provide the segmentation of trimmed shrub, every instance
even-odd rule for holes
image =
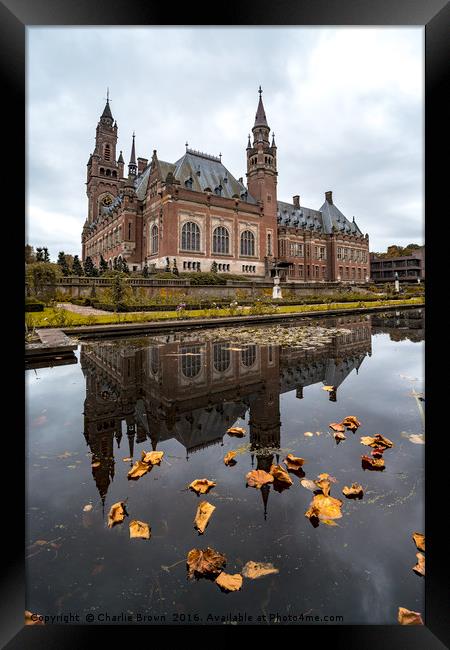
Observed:
[[[46,304],[42,302],[35,299],[29,298],[28,297],[25,301],[25,312],[39,312],[44,310],[45,305]]]

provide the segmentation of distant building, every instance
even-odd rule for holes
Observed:
[[[416,249],[412,255],[392,258],[382,258],[374,253],[370,253],[370,259],[371,279],[375,282],[386,282],[395,280],[395,273],[398,273],[399,282],[416,281],[419,277],[421,281],[425,280],[425,245],[420,248]]]
[[[171,264],[175,260],[179,271],[210,271],[216,264],[218,273],[234,273],[262,280],[270,278],[276,266],[284,279],[301,282],[334,281],[366,282],[369,275],[369,237],[360,230],[354,219],[348,220],[334,203],[331,191],[325,192],[325,201],[318,210],[301,205],[299,195],[293,196],[292,203],[277,200],[277,149],[274,136],[267,121],[260,90],[260,95],[254,125],[246,147],[247,186],[242,178],[236,179],[224,165],[221,156],[213,156],[188,148],[176,163],[160,160],[155,149],[150,160],[136,155],[134,134],[127,176],[122,152],[116,157],[118,127],[113,117],[108,99],[97,126],[95,148],[87,164],[88,213],[82,232],[82,260],[89,256],[98,267],[101,255],[112,269],[120,258],[126,261],[131,272],[141,271],[146,263],[149,268],[165,270],[167,257]]]

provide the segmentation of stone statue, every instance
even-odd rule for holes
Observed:
[[[278,269],[276,270],[276,274],[274,277],[274,285],[272,295],[272,299],[282,299],[282,293],[280,285],[280,279],[278,273]]]

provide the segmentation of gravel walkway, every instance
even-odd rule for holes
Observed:
[[[75,305],[71,303],[58,303],[58,307],[64,308],[66,310],[77,314],[86,316],[93,315],[107,315],[112,313],[104,310],[96,309],[92,307],[88,306],[83,306]]]

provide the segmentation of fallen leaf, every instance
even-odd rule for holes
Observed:
[[[141,457],[141,461],[148,464],[155,465],[160,465],[164,452],[162,451],[154,451],[148,452],[142,451]]]
[[[246,432],[244,428],[238,427],[232,427],[227,430],[227,433],[231,436],[238,437],[240,438],[245,436]]]
[[[354,432],[361,426],[361,422],[355,417],[357,416],[346,416],[342,421],[342,425]]]
[[[377,447],[390,448],[394,446],[394,445],[391,441],[380,434],[377,434],[373,437],[362,437],[360,440],[361,444],[373,447]]]
[[[265,563],[250,561],[248,561],[245,565],[242,570],[242,575],[249,579],[256,579],[267,575],[274,574],[278,574],[279,570],[274,567],[272,563]]]
[[[363,469],[383,471],[385,468],[385,463],[383,458],[378,459],[369,457],[369,456],[364,455],[361,457],[362,461],[362,467]]]
[[[275,481],[282,483],[288,486],[292,485],[293,482],[286,470],[282,466],[278,465],[272,465],[270,469],[270,473],[274,478]]]
[[[313,437],[314,435],[313,433],[308,431],[309,432],[304,432],[304,434],[303,435],[307,437]]]
[[[203,534],[208,524],[210,518],[216,507],[206,501],[201,501],[198,506],[194,522],[195,526],[199,533]]]
[[[421,551],[425,552],[425,535],[415,532],[414,532],[412,536],[413,539],[418,550]]]
[[[93,467],[91,468],[96,468],[100,467],[100,462],[98,461],[94,462],[93,462],[91,466]]]
[[[345,426],[340,423],[330,423],[329,426],[332,430],[337,432],[344,433],[345,431]]]
[[[360,499],[362,498],[364,493],[361,485],[357,483],[352,483],[351,487],[345,486],[343,487],[342,492],[347,498],[355,498]]]
[[[425,576],[425,556],[421,553],[417,553],[416,556],[417,560],[417,564],[411,568],[418,575]]]
[[[48,542],[45,540],[38,540],[32,545],[42,546],[46,545]]]
[[[188,487],[192,490],[199,494],[205,494],[209,492],[209,490],[216,486],[216,483],[205,478],[201,479],[197,479],[192,482]]]
[[[342,517],[341,508],[343,502],[340,500],[324,494],[319,494],[314,496],[309,508],[305,513],[305,516],[312,520],[316,519],[326,523],[330,520],[338,519]]]
[[[399,607],[398,614],[398,622],[402,625],[424,625],[422,618],[420,613],[412,611],[402,607]]]
[[[151,531],[147,523],[136,520],[132,520],[129,524],[130,538],[137,538],[150,539]]]
[[[371,456],[372,456],[375,458],[382,458],[384,452],[386,448],[384,447],[379,447],[377,446],[376,448],[375,446],[371,452]]]
[[[138,459],[128,473],[127,476],[129,480],[137,480],[141,477],[147,473],[152,469],[153,465],[144,462]]]
[[[300,482],[303,487],[309,490],[313,491],[317,490],[317,486],[315,482],[315,481],[308,479],[304,479],[300,481]]]
[[[329,392],[332,392],[336,390],[336,387],[334,386],[322,386],[322,389]]]
[[[246,476],[247,485],[253,487],[257,488],[261,488],[265,484],[269,483],[273,483],[274,477],[270,474],[263,470],[251,470]]]
[[[344,433],[340,432],[334,432],[333,434],[337,444],[339,444],[339,442],[346,439],[346,437]]]
[[[235,451],[229,451],[224,457],[223,461],[226,466],[230,466],[235,465],[237,461],[233,459],[236,456],[237,452]]]
[[[34,613],[33,613],[27,610],[25,610],[25,625],[44,625],[44,622],[38,618],[41,615]]]
[[[83,509],[84,512],[89,512],[93,509],[93,505],[92,504],[88,504],[84,506]]]
[[[300,457],[296,457],[291,454],[288,454],[284,460],[284,464],[287,466],[288,470],[297,470],[301,468],[305,462],[305,460],[304,459]]]
[[[116,503],[112,505],[108,515],[108,527],[112,528],[115,525],[122,522],[127,514],[125,507],[125,503],[122,501]]]
[[[193,549],[188,553],[187,558],[188,576],[192,578],[193,577],[216,575],[222,572],[222,570],[226,563],[226,557],[212,548],[208,547],[204,550],[198,549]]]
[[[127,457],[123,458],[124,463],[125,462],[129,462],[132,461],[132,457]]]
[[[425,444],[425,442],[423,434],[412,434],[408,436],[409,441],[415,444]]]
[[[218,576],[215,581],[218,585],[223,591],[230,592],[237,591],[241,589],[243,580],[242,575],[238,574],[228,574],[222,571]]]

